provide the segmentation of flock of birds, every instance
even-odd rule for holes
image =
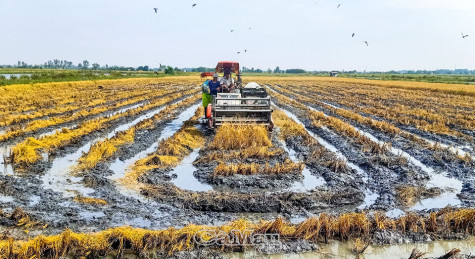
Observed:
[[[470,36],[466,34],[464,34],[462,32],[462,39],[464,39]],[[366,41],[363,41],[364,44],[368,47],[369,47],[369,45],[368,41],[364,40]],[[192,3],[192,8],[193,8],[198,5],[195,2],[193,5]],[[156,14],[157,12],[158,14],[158,8],[153,8]],[[351,37],[354,38],[356,34],[354,33],[352,33]],[[337,8],[340,8],[341,4],[339,4],[338,3]],[[234,32],[234,29],[230,29],[231,33]],[[242,52],[238,51],[237,54],[239,54]],[[251,27],[249,27],[249,30],[251,30]],[[247,52],[247,50],[244,50],[244,52]],[[317,5],[316,1],[315,4],[316,5]]]

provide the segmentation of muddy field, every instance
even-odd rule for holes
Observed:
[[[36,86],[7,86],[0,92],[0,163],[0,257],[25,257],[29,255],[56,257],[50,241],[38,241],[39,234],[64,240],[66,229],[79,233],[96,233],[126,226],[151,232],[137,232],[143,240],[156,239],[138,249],[125,233],[119,246],[109,237],[104,248],[80,247],[61,250],[66,256],[98,256],[109,253],[122,255],[124,249],[140,257],[145,249],[148,256],[204,257],[219,256],[214,248],[202,250],[191,241],[193,226],[221,228],[243,224],[259,233],[279,233],[285,246],[264,253],[296,253],[321,250],[320,244],[334,239],[373,245],[430,242],[441,239],[467,240],[475,230],[475,93],[466,86],[445,86],[423,83],[370,83],[366,80],[290,78],[250,78],[266,88],[272,98],[274,129],[269,133],[264,127],[227,125],[212,131],[205,126],[199,80],[193,77],[178,78],[113,80],[93,82],[40,84]],[[27,250],[29,238],[43,244],[42,251]],[[298,232],[304,225],[315,234]],[[171,228],[186,232],[162,234]],[[177,237],[167,241],[160,239],[169,234]],[[226,252],[243,250],[226,248]],[[471,251],[456,252],[468,255]]]

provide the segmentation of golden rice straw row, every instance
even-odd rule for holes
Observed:
[[[257,174],[272,175],[276,175],[296,173],[300,174],[303,170],[305,165],[302,163],[294,163],[287,159],[284,163],[276,163],[275,165],[271,165],[267,163],[263,166],[256,163],[247,164],[243,163],[235,164],[229,164],[221,163],[215,168],[213,173],[213,177],[226,176],[230,176],[238,174],[243,175],[253,175]]]
[[[37,162],[40,158],[39,151],[43,149],[49,152],[51,152],[76,140],[82,137],[98,130],[109,126],[108,124],[119,118],[127,116],[135,116],[143,112],[160,106],[170,101],[179,97],[197,91],[191,90],[187,92],[171,95],[164,98],[154,100],[147,104],[134,109],[128,110],[127,112],[114,115],[114,116],[87,121],[80,124],[76,129],[70,130],[65,128],[61,131],[56,132],[55,134],[41,137],[38,139],[32,138],[28,138],[24,141],[13,148],[13,161],[18,164],[25,165],[29,165]]]
[[[298,224],[291,224],[280,218],[272,221],[262,221],[255,224],[245,220],[236,220],[224,225],[218,226],[189,225],[181,229],[169,228],[165,230],[150,230],[127,227],[120,227],[93,233],[76,233],[68,229],[59,235],[49,236],[38,236],[27,241],[10,239],[6,240],[0,240],[0,258],[15,258],[22,259],[47,257],[51,258],[68,257],[102,257],[110,254],[126,252],[142,255],[149,251],[159,251],[171,255],[180,251],[189,251],[199,247],[195,240],[195,234],[208,240],[213,236],[205,235],[199,235],[199,231],[214,231],[230,235],[231,231],[243,233],[266,234],[278,234],[282,242],[293,240],[309,240],[315,242],[325,242],[331,239],[344,240],[359,238],[370,238],[375,231],[390,230],[404,233],[409,232],[414,232],[440,234],[445,233],[460,233],[475,234],[475,209],[461,209],[455,210],[445,209],[438,212],[433,212],[428,216],[420,216],[412,213],[397,219],[391,219],[380,213],[376,213],[372,216],[364,213],[347,213],[336,216],[324,213],[306,220]],[[243,235],[239,239],[251,238]],[[225,246],[216,246],[220,248]]]
[[[139,97],[126,100],[122,102],[116,103],[109,105],[101,106],[90,109],[83,109],[77,112],[72,115],[65,115],[58,117],[52,117],[47,119],[35,120],[29,123],[23,127],[14,127],[9,130],[4,134],[0,135],[0,141],[4,141],[8,139],[21,136],[27,133],[51,126],[70,122],[93,115],[99,114],[113,109],[116,109],[143,101],[143,96],[139,96]],[[153,93],[150,93],[146,98],[158,98],[167,94],[175,92],[168,90],[157,90]]]
[[[105,161],[114,155],[119,147],[124,146],[122,145],[133,143],[136,131],[139,130],[152,127],[154,123],[172,114],[179,108],[181,107],[190,105],[195,102],[202,95],[194,95],[178,103],[168,106],[164,109],[150,118],[140,122],[129,129],[119,132],[114,136],[108,139],[94,143],[88,152],[83,154],[79,160],[77,169],[82,171],[93,168],[100,162]]]
[[[204,145],[205,139],[203,134],[199,129],[195,127],[198,122],[198,119],[204,115],[203,109],[199,107],[192,118],[184,122],[181,128],[174,135],[169,138],[165,139],[160,142],[156,152],[150,154],[146,157],[137,161],[133,166],[131,171],[127,173],[125,177],[121,179],[123,183],[131,188],[138,188],[137,178],[142,175],[151,170],[169,168],[175,166],[194,150]]]
[[[330,100],[363,112],[377,115],[384,118],[403,124],[412,125],[422,130],[430,132],[455,135],[458,136],[463,134],[448,127],[449,124],[468,129],[475,129],[475,117],[473,114],[461,115],[464,111],[454,107],[449,109],[439,108],[439,111],[433,109],[434,105],[427,105],[427,100],[419,105],[415,103],[401,104],[394,103],[395,101],[386,100],[379,94],[372,99],[368,98],[360,98],[351,92],[347,92],[344,98],[337,96],[333,98],[324,98]],[[307,94],[312,92],[313,88],[310,90],[297,87],[301,92],[311,96],[313,98],[322,98],[317,94]],[[450,117],[446,112],[453,113],[454,118]],[[333,110],[335,108],[326,106]],[[389,99],[394,96],[388,96]],[[444,113],[440,110],[443,109]],[[443,102],[441,99],[439,102]],[[385,104],[386,102],[390,105]]]
[[[215,136],[213,142],[209,145],[208,149],[221,150],[235,150],[248,148],[255,147],[272,147],[272,143],[269,137],[269,134],[265,126],[259,125],[241,125],[231,124],[225,123],[218,128]]]
[[[115,86],[112,88],[102,90],[96,87],[89,89],[71,89],[71,87],[65,86],[60,89],[52,89],[45,97],[37,93],[30,93],[31,100],[34,100],[35,105],[33,106],[21,102],[21,100],[29,102],[28,96],[28,92],[19,92],[20,96],[10,98],[11,103],[17,104],[9,109],[6,107],[4,112],[0,114],[0,122],[4,125],[8,125],[34,119],[45,116],[49,117],[84,109],[99,105],[110,105],[111,102],[133,98],[138,98],[150,95],[171,88],[164,85],[154,85],[150,86],[146,85],[139,86],[133,85],[127,85],[125,86]],[[64,92],[66,96],[58,99],[58,96],[64,96],[60,92]]]
[[[381,145],[373,141],[367,137],[359,133],[354,127],[347,123],[337,118],[330,116],[325,116],[324,113],[311,110],[301,103],[281,94],[271,91],[270,94],[275,97],[280,101],[291,106],[296,107],[301,110],[306,112],[307,116],[312,122],[313,126],[319,127],[323,124],[324,125],[347,137],[354,139],[356,143],[362,145],[362,152],[369,152],[379,154],[385,153],[388,151],[387,147],[387,143]]]
[[[398,128],[387,122],[374,120],[370,118],[364,117],[356,113],[343,109],[338,109],[325,104],[321,102],[315,101],[315,100],[288,90],[283,88],[278,89],[282,91],[298,97],[301,100],[311,103],[316,103],[323,106],[328,109],[334,113],[341,115],[343,117],[352,119],[360,123],[371,127],[374,129],[379,130],[386,133],[394,135],[399,134],[405,138],[415,142],[423,147],[422,148],[434,150],[444,151],[448,153],[452,152],[449,147],[442,148],[438,143],[432,144],[424,140],[413,134],[407,132],[403,132]],[[468,164],[471,162],[471,158],[469,154],[465,154],[464,156],[458,155],[450,156],[454,159],[461,160]]]

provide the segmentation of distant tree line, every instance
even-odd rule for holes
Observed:
[[[105,70],[128,71],[146,71],[153,70],[157,71],[160,68],[152,69],[147,65],[137,67],[125,66],[110,66],[107,64],[103,66],[95,62],[91,64],[88,60],[84,60],[75,65],[72,61],[55,59],[53,60],[49,60],[41,64],[28,64],[23,61],[18,61],[17,64],[9,65],[0,65],[0,68],[18,68],[41,69],[67,69],[100,70]]]
[[[215,68],[200,67],[192,68],[179,68],[161,64],[155,68],[145,65],[136,67],[128,66],[110,66],[106,64],[103,66],[95,62],[91,64],[87,59],[75,64],[71,61],[65,60],[54,59],[46,61],[42,64],[28,64],[23,61],[19,61],[15,64],[11,65],[0,65],[0,68],[19,68],[42,69],[68,69],[91,70],[125,71],[160,71],[169,74],[177,72],[211,72],[215,71]],[[352,74],[366,73],[373,74],[406,74],[449,75],[475,75],[475,70],[463,69],[438,69],[436,70],[394,70],[382,72],[383,71],[359,71],[355,70],[349,71],[338,71],[339,73]],[[258,68],[241,67],[241,72],[246,73],[287,73],[291,74],[310,73],[318,73],[323,74],[331,72],[329,71],[307,71],[303,69],[294,68],[283,70],[278,66],[274,69],[263,70]]]

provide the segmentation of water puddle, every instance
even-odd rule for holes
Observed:
[[[289,191],[300,192],[305,192],[310,191],[316,188],[317,187],[322,186],[326,184],[326,182],[323,177],[313,175],[307,167],[305,167],[302,172],[303,179],[301,181],[297,181],[293,183],[293,184],[289,189]],[[299,163],[302,161],[296,157],[296,153],[294,149],[289,148],[283,140],[280,140],[284,148],[284,149],[289,155],[290,160],[295,163]]]
[[[154,142],[151,146],[141,152],[140,152],[133,157],[124,161],[122,161],[118,158],[110,165],[109,169],[113,171],[113,175],[109,176],[108,178],[116,182],[116,187],[122,194],[133,197],[139,199],[143,199],[143,196],[141,195],[135,190],[130,189],[123,185],[119,182],[125,175],[127,170],[137,161],[145,157],[149,154],[155,151],[158,147],[159,143],[163,140],[172,136],[180,129],[184,121],[189,120],[194,114],[196,110],[201,104],[199,103],[188,108],[184,111],[174,120],[169,123],[167,123],[165,127],[162,131],[160,136],[158,140]]]
[[[365,197],[363,203],[356,208],[361,209],[365,209],[370,206],[374,204],[379,197],[380,195],[371,191],[372,190],[366,189],[365,192]]]
[[[425,185],[429,188],[434,187],[438,187],[446,191],[439,196],[430,198],[424,199],[420,201],[414,206],[410,209],[412,210],[437,209],[443,208],[447,206],[457,206],[461,204],[460,200],[456,195],[461,192],[462,188],[462,182],[454,178],[450,178],[442,174],[435,174],[435,173],[431,175],[431,180]]]
[[[158,141],[159,142],[172,136],[180,129],[183,124],[183,122],[192,118],[197,109],[197,108],[201,106],[201,102],[197,104],[193,105],[188,108],[183,112],[174,120],[168,124],[162,132],[160,137]]]
[[[338,158],[344,160],[350,168],[356,171],[363,179],[366,183],[368,180],[368,176],[366,172],[354,163],[348,161],[348,159],[334,146],[307,129],[308,128],[304,127],[308,134],[314,138],[320,144],[330,151],[334,153]],[[368,189],[365,189],[365,198],[363,204],[361,204],[359,208],[364,208],[373,204],[377,199],[380,196]],[[285,114],[291,118],[297,123],[303,125],[303,123],[296,115],[285,109],[281,109]]]
[[[312,174],[309,169],[305,167],[302,172],[303,178],[303,179],[304,180],[295,182],[289,190],[291,191],[298,192],[307,192],[312,190],[320,186],[324,186],[327,182],[322,178],[324,177],[318,176],[318,177]]]
[[[111,138],[118,132],[127,130],[133,126],[144,120],[148,119],[159,113],[163,110],[165,109],[165,105],[164,107],[157,109],[151,111],[146,113],[145,115],[140,116],[132,121],[128,123],[123,124],[116,128],[107,135],[107,138]]]
[[[468,147],[467,146],[463,147],[450,146],[442,143],[439,143],[442,148],[447,148],[453,153],[457,155],[465,156],[466,154],[470,155],[469,153],[464,151],[463,149]],[[377,139],[371,134],[363,131],[353,126],[357,131],[371,139],[373,141],[379,143],[383,143]],[[320,101],[323,103],[336,109],[345,110],[342,108],[323,101]],[[321,111],[309,106],[306,106],[310,109],[318,112],[322,112],[325,117],[328,117],[328,115]],[[420,138],[424,140],[433,145],[437,142],[418,136]],[[268,87],[272,92],[278,93],[276,91]],[[402,152],[404,151],[397,149],[398,153]],[[419,164],[421,164],[420,162],[412,161],[410,162],[415,162]],[[405,133],[411,134],[413,134],[409,132]],[[404,152],[406,155],[407,153]]]
[[[12,164],[8,163],[8,161],[6,161],[6,157],[9,157],[10,155],[11,146],[9,145],[5,146],[0,147],[0,175],[7,176],[11,176],[15,173],[14,172]]]
[[[432,168],[424,164],[409,154],[397,148],[389,147],[390,152],[395,155],[404,157],[412,164],[428,174],[431,179],[426,185],[426,187],[437,187],[446,191],[439,196],[422,200],[417,205],[412,208],[412,210],[417,210],[439,208],[443,208],[450,205],[454,207],[462,203],[457,196],[462,190],[463,183],[459,180],[447,176],[447,172],[442,172],[438,173]],[[372,141],[381,145],[384,143],[369,133],[354,127],[356,131],[372,140]]]
[[[141,116],[132,122],[130,123],[124,124],[115,129],[114,131],[108,134],[108,138],[112,137],[113,136],[119,131],[125,130],[129,128],[131,126],[141,121],[142,120],[147,119],[153,116],[157,113],[164,109],[165,108],[160,108],[159,111],[155,110],[146,114]],[[106,114],[100,114],[96,116],[93,116],[92,119],[96,119],[100,117],[111,116],[113,116],[117,114],[126,112],[129,110],[135,109],[148,103],[149,102],[141,102],[141,103],[131,106],[123,108],[111,113],[109,112],[104,113]],[[54,134],[62,129],[57,129],[57,128],[42,134],[38,136],[40,137],[49,136]],[[63,127],[63,128],[72,129],[76,128],[78,125],[76,122],[75,124],[67,127]]]
[[[87,211],[83,211],[79,213],[79,217],[86,220],[92,220],[100,218],[105,217],[105,214],[102,212],[95,212]]]
[[[385,213],[386,216],[391,218],[396,219],[401,217],[405,215],[406,214],[403,210],[396,208],[391,210],[390,210]]]
[[[465,146],[457,146],[449,145],[434,141],[417,135],[416,136],[424,141],[425,141],[432,145],[438,144],[441,148],[447,149],[451,152],[456,155],[462,156],[470,155],[470,153],[463,150],[463,149],[467,149],[469,150],[472,148],[471,147],[467,145]],[[414,134],[407,131],[404,131],[404,133],[409,134]],[[472,156],[472,160],[475,160],[474,156],[473,158]]]
[[[152,221],[149,220],[142,217],[139,217],[132,220],[126,221],[125,220],[124,225],[132,226],[138,228],[145,228],[149,229],[152,225]]]
[[[197,169],[193,164],[193,163],[199,155],[199,149],[195,149],[191,154],[184,158],[182,162],[176,167],[175,167],[171,173],[177,175],[177,177],[171,181],[174,185],[182,189],[197,192],[201,192],[213,190],[213,187],[207,184],[202,183],[195,178],[193,174]]]
[[[74,124],[74,125],[66,127],[59,128],[61,129],[56,128],[50,131],[43,133],[38,136],[38,138],[49,136],[54,134],[59,131],[60,131],[64,128],[71,130],[77,127],[77,124]]]
[[[7,79],[11,79],[13,77],[19,78],[24,75],[25,76],[31,77],[30,76],[33,74],[0,74],[0,76],[4,76]]]
[[[326,141],[304,127],[308,134],[314,138],[319,144],[323,146],[328,150],[334,153],[337,157],[338,158],[343,160],[346,161],[348,166],[353,169],[360,173],[365,171],[356,165],[348,161],[348,160],[344,155],[344,154],[339,151],[336,147]],[[289,111],[285,109],[281,109],[284,113],[291,118],[297,123],[303,125],[304,125],[302,121],[295,115]]]
[[[83,153],[88,151],[93,143],[102,139],[103,138],[98,138],[92,141],[91,141],[84,145],[76,151],[63,157],[57,158],[53,160],[52,166],[45,175],[41,178],[43,182],[42,186],[46,189],[50,189],[55,191],[60,192],[66,197],[75,197],[78,193],[83,196],[87,196],[95,191],[94,189],[83,186],[80,182],[83,179],[79,177],[72,177],[70,173],[71,173],[71,168],[77,161],[81,157]]]
[[[30,195],[29,202],[28,206],[32,207],[36,205],[40,202],[41,198],[41,197],[36,195],[32,195],[31,197]]]
[[[431,180],[427,183],[427,187],[438,187],[445,190],[446,192],[437,197],[426,199],[419,202],[419,204],[413,207],[414,210],[438,208],[442,208],[450,205],[455,206],[461,203],[457,196],[462,190],[462,182],[456,179],[448,177],[446,172],[436,173],[434,169],[425,165],[414,157],[398,148],[389,147],[390,152],[395,155],[405,157],[412,164],[429,174]],[[372,141],[381,145],[385,144],[384,143],[371,134],[356,127],[352,126],[355,130],[364,136],[368,137]],[[333,152],[340,156],[342,155],[339,151],[335,152],[336,148],[322,140],[321,144]],[[299,123],[302,124],[295,115],[286,110],[283,110],[287,115]],[[349,162],[348,167],[354,168]],[[311,110],[319,111],[315,109],[310,107]],[[320,143],[320,139],[316,138],[319,143]]]
[[[42,177],[43,183],[43,188],[50,189],[61,192],[66,197],[73,197],[79,194],[83,196],[87,196],[93,193],[94,189],[86,187],[81,183],[83,177],[71,177],[71,167],[76,164],[78,160],[82,155],[84,153],[88,151],[93,144],[99,141],[103,141],[106,137],[104,136],[89,142],[81,147],[75,152],[64,157],[54,159],[50,170]],[[129,129],[129,128],[143,120],[150,118],[164,109],[164,107],[147,112],[145,115],[140,116],[131,122],[118,126],[107,134],[107,138],[111,138],[118,132]],[[132,109],[132,107],[128,107],[128,109]]]
[[[353,242],[349,242],[331,241],[327,244],[319,244],[320,249],[318,251],[294,254],[282,254],[266,255],[264,256],[254,250],[249,250],[243,253],[237,253],[227,254],[226,258],[238,259],[243,258],[258,258],[281,259],[288,258],[292,259],[329,258],[356,259],[354,258],[367,259],[378,259],[382,258],[389,259],[394,259],[409,258],[410,255],[413,249],[417,248],[420,252],[426,252],[423,258],[431,257],[438,258],[444,255],[454,248],[460,249],[462,254],[475,254],[475,237],[472,236],[465,240],[442,240],[426,243],[414,243],[387,245],[369,245],[364,254],[357,256],[352,252]]]
[[[13,202],[14,200],[14,198],[10,196],[5,196],[0,194],[0,203],[6,203]]]

